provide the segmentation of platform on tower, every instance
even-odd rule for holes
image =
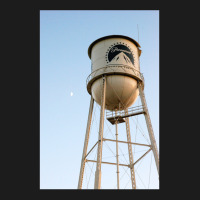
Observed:
[[[124,110],[120,111],[106,111],[106,117],[109,122],[114,125],[117,121],[117,123],[121,123],[125,122],[125,118],[141,114],[145,114],[145,112],[143,108],[143,106],[138,106],[134,107],[130,107],[128,110],[128,114],[127,112],[126,114]]]

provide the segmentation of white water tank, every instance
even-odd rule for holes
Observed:
[[[93,97],[96,102],[101,105],[102,78],[103,75],[106,75],[106,93],[105,108],[108,110],[123,110],[131,106],[136,100],[139,94],[139,91],[137,87],[137,81],[144,81],[141,72],[140,74],[139,58],[141,54],[140,45],[133,39],[129,37],[120,35],[111,35],[100,38],[96,40],[89,46],[88,50],[88,54],[91,60],[91,73],[87,79],[87,90]]]

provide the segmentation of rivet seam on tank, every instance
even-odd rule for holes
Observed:
[[[115,42],[117,43],[113,43],[107,50],[105,57],[107,63],[111,63],[109,62],[113,61],[117,62],[118,61],[120,57],[128,64],[130,64],[134,66],[134,62],[135,58],[133,52],[129,46],[123,42]]]

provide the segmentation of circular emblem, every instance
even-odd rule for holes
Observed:
[[[110,64],[124,63],[125,61],[125,63],[134,65],[134,55],[130,47],[126,44],[119,42],[119,43],[117,42],[110,46],[107,51],[106,54],[105,59],[106,57],[106,62]]]

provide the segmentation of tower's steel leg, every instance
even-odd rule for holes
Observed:
[[[152,147],[152,149],[154,156],[158,173],[159,175],[159,156],[156,143],[153,131],[153,128],[152,127],[150,118],[147,106],[144,93],[142,90],[142,86],[141,84],[143,83],[139,82],[138,83],[139,93],[141,100],[145,113],[144,116],[145,114],[145,119],[146,121],[149,134]]]
[[[83,150],[81,165],[79,179],[78,185],[78,189],[82,189],[82,185],[84,172],[86,159],[87,151],[88,144],[90,131],[92,116],[94,101],[93,97],[92,96],[91,94],[90,106],[89,110],[88,119],[86,131],[85,140]]]
[[[118,122],[116,119],[115,123],[116,129],[116,156],[117,170],[117,189],[119,189],[119,162],[118,147]],[[115,111],[115,115],[117,115],[117,111]]]
[[[131,139],[130,130],[129,119],[127,116],[126,121],[126,126],[127,138],[127,142],[129,142],[128,145],[129,157],[130,167],[131,177],[132,189],[136,189],[135,173],[134,171],[133,158],[132,148]],[[128,115],[128,109],[126,109],[125,112],[126,115]]]
[[[101,101],[101,109],[100,116],[99,133],[98,143],[97,158],[97,163],[96,167],[95,178],[94,189],[100,189],[101,187],[101,169],[102,153],[102,148],[103,136],[104,120],[104,115],[105,105],[106,89],[106,77],[103,77],[102,80],[103,88],[102,86]]]

